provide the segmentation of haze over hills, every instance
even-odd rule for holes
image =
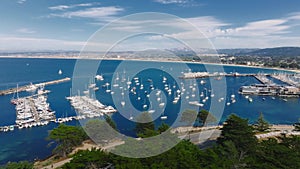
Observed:
[[[210,49],[202,49],[196,52],[201,55],[210,54],[216,54],[216,52],[221,55],[242,56],[249,56],[272,57],[295,57],[300,56],[300,47],[278,47],[274,48],[266,48],[262,49],[254,48],[248,48],[226,49],[217,49],[217,51]],[[21,57],[33,57],[35,56],[40,57],[45,56],[52,57],[77,57],[80,53],[80,51],[66,51],[60,50],[54,51],[48,50],[50,51],[0,51],[0,56],[5,57],[5,56],[14,57],[12,56]],[[171,49],[165,50],[176,55],[180,57],[183,56],[188,57],[192,57],[197,54],[193,51],[189,50],[185,48],[175,48]],[[134,52],[134,59],[139,56],[135,55],[142,52],[127,51],[123,51],[121,52],[110,52],[109,55],[114,57],[119,56],[128,56],[132,57]],[[149,56],[156,57],[153,55],[164,50],[146,50],[141,53],[149,53]],[[91,54],[91,55],[100,54],[93,52],[85,52],[86,55]],[[160,53],[159,57],[162,57]]]
[[[220,53],[221,55],[221,53],[230,55],[243,56],[249,56],[274,57],[293,57],[300,56],[300,47],[278,47],[274,48],[256,49],[221,49],[217,51]]]

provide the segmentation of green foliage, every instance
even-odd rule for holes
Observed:
[[[294,130],[296,131],[300,131],[300,118],[299,118],[297,123],[294,124]]]
[[[143,112],[142,114],[137,117],[137,121],[135,129],[138,135],[146,137],[151,137],[153,133],[152,131],[155,131],[155,126],[153,122],[152,118],[149,114],[148,112]],[[150,131],[150,133],[152,134],[148,135]]]
[[[110,116],[106,116],[105,119],[105,120],[109,125],[111,127],[115,130],[117,130],[117,128],[116,124],[112,119]]]
[[[270,126],[269,124],[264,118],[262,113],[260,113],[259,117],[255,125],[254,126],[255,130],[260,131],[258,132],[263,132],[269,130]]]
[[[197,116],[199,120],[199,123],[203,126],[206,124],[215,123],[217,120],[211,113],[206,110],[202,109],[201,112],[200,110]]]
[[[128,158],[94,149],[92,150],[81,151],[76,154],[70,163],[66,164],[63,168],[102,168],[109,167],[119,169],[175,169],[179,168],[192,169],[202,168],[207,169],[232,168],[245,168],[249,169],[253,168],[262,169],[268,168],[273,169],[296,169],[300,168],[300,136],[293,136],[289,137],[283,136],[277,138],[273,138],[259,142],[254,136],[252,127],[248,125],[248,120],[239,117],[235,115],[230,115],[226,121],[222,130],[221,137],[217,140],[217,144],[212,147],[201,150],[195,145],[186,140],[178,141],[177,145],[171,149],[156,156],[145,158]],[[169,145],[178,137],[174,135],[170,134],[165,137],[156,137],[154,143],[141,142],[142,140],[131,139],[125,140],[126,144],[115,147],[112,153],[119,152],[124,152],[131,156],[148,155]],[[162,131],[159,128],[166,128],[164,123],[156,130],[145,128],[144,133],[158,132]],[[163,134],[170,133],[165,131]]]
[[[98,168],[110,166],[110,165],[117,169],[139,169],[143,168],[144,169],[150,168],[156,169],[154,168],[161,169],[174,169],[181,168],[192,169],[196,169],[200,168],[198,161],[200,151],[198,147],[191,143],[187,141],[182,141],[172,149],[168,151],[157,156],[146,158],[129,158],[115,155],[110,153],[106,153],[102,151],[93,149],[95,150],[88,151],[90,150],[82,151],[78,152],[71,161],[71,162],[63,166],[64,169],[71,168],[73,169]]]
[[[81,127],[75,126],[68,126],[64,124],[60,124],[58,127],[50,131],[48,138],[49,139],[54,140],[57,144],[57,146],[53,151],[56,155],[66,157],[66,155],[72,151],[74,147],[80,145],[87,137],[85,133]]]
[[[8,163],[3,167],[0,166],[1,169],[33,169],[33,163],[30,163],[26,161],[22,161],[18,162],[10,162]]]
[[[143,132],[142,133],[138,133],[137,136],[141,138],[147,138],[155,136],[159,134],[157,131],[146,128],[145,128]]]
[[[166,131],[170,128],[169,125],[165,124],[167,123],[162,123],[158,128],[158,132],[161,133],[165,132]]]
[[[111,166],[111,162],[110,155],[107,153],[101,150],[97,149],[91,149],[93,150],[80,151],[76,153],[70,163],[65,164],[62,168],[65,169],[71,168],[74,169],[89,169],[96,168],[94,169],[102,168],[106,167]]]
[[[216,142],[222,145],[225,141],[231,141],[235,144],[236,148],[240,151],[250,151],[256,147],[257,141],[256,137],[254,135],[253,129],[250,125],[249,127],[248,121],[247,119],[243,119],[233,114],[228,118],[223,126],[222,130],[221,135]]]
[[[103,145],[109,142],[110,140],[115,139],[119,136],[117,131],[110,126],[114,124],[112,120],[108,120],[108,121],[112,121],[108,123],[102,120],[97,119],[93,119],[88,121],[85,126],[85,130],[88,135],[92,141],[96,142],[95,143]],[[107,117],[106,119],[108,119]]]
[[[291,138],[282,137],[278,140],[274,138],[271,138],[260,143],[255,156],[253,156],[254,161],[252,164],[253,168],[259,168],[263,169],[263,168],[290,169],[296,169],[300,168],[299,153],[300,153],[299,149],[294,149],[294,147],[296,143],[299,148],[299,142],[300,137],[291,137]],[[294,142],[296,138],[298,141]]]
[[[183,112],[182,113],[180,120],[182,122],[183,122],[188,126],[190,126],[194,124],[197,118],[197,112],[193,110],[186,110]]]

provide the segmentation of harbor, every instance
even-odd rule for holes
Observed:
[[[97,100],[92,98],[88,96],[71,96],[66,98],[70,103],[72,107],[76,110],[77,116],[67,116],[57,118],[55,113],[50,107],[50,105],[47,101],[47,94],[50,93],[50,90],[46,90],[43,88],[47,85],[57,84],[66,82],[72,79],[68,78],[65,78],[63,79],[35,84],[31,84],[26,86],[14,88],[2,91],[1,92],[2,95],[5,95],[14,93],[13,98],[10,100],[11,104],[15,105],[16,117],[15,124],[3,126],[0,126],[0,132],[4,132],[13,131],[17,128],[19,129],[28,128],[47,125],[51,122],[56,123],[63,123],[75,120],[94,118],[112,114],[118,111],[111,106],[107,106],[103,104]],[[19,97],[19,92],[23,91],[29,92],[33,93],[29,96],[23,97]]]
[[[254,77],[262,84],[253,84],[249,86],[243,86],[239,89],[239,93],[241,94],[248,95],[261,95],[270,96],[291,97],[299,97],[300,95],[300,90],[299,85],[300,83],[292,80],[291,81],[290,76],[294,76],[295,75],[287,74],[273,74],[269,75],[265,74],[259,74],[255,76]],[[286,84],[287,85],[280,85],[276,84],[271,80],[267,77],[267,76],[280,81]]]
[[[65,98],[69,100],[74,109],[76,110],[77,114],[76,116],[71,116],[56,118],[55,111],[51,110],[49,103],[47,103],[47,96],[44,95],[49,92],[40,89],[36,95],[15,99],[12,100],[12,104],[16,104],[16,119],[15,124],[0,127],[0,132],[5,132],[12,131],[16,128],[21,129],[47,125],[51,122],[56,123],[63,123],[68,122],[74,120],[78,120],[95,118],[112,114],[118,111],[111,106],[104,105],[96,99],[93,99],[87,96],[75,96]]]

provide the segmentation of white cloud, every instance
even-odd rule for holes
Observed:
[[[74,11],[70,11],[58,14],[52,14],[49,16],[56,17],[70,18],[77,17],[86,18],[99,19],[103,19],[115,16],[116,15],[123,11],[124,11],[124,9],[119,7],[111,6],[107,6],[109,7],[96,7],[88,8],[81,10]]]
[[[232,35],[243,36],[264,36],[276,34],[282,34],[287,33],[287,31],[290,27],[291,26],[287,25],[286,26],[287,20],[283,19],[273,19],[271,20],[265,20],[253,22],[251,22],[242,27],[240,27],[233,29],[229,29],[225,30],[225,33]]]
[[[247,48],[256,47],[254,48],[261,47],[286,46],[300,46],[300,37],[292,34],[292,30],[291,29],[296,25],[291,23],[291,18],[285,18],[262,20],[247,23],[243,26],[236,27],[232,24],[221,21],[211,16],[202,16],[204,17],[186,18],[187,21],[189,21],[199,29],[200,31],[188,29],[189,25],[185,25],[179,22],[163,23],[159,23],[169,25],[175,27],[181,28],[182,30],[178,32],[161,35],[155,35],[149,38],[149,40],[158,40],[166,38],[166,37],[191,41],[200,40],[206,37],[210,39],[217,48],[241,48],[249,47]],[[297,15],[293,15],[293,19],[295,19]]]
[[[293,13],[289,14],[289,15],[288,19],[291,20],[300,20],[300,12],[297,12]]]
[[[22,4],[26,2],[28,0],[18,0],[17,2],[18,4]]]
[[[31,30],[27,28],[21,28],[17,30],[16,31],[16,32],[26,34],[30,34],[37,33],[33,30]]]
[[[184,4],[190,2],[187,0],[153,0],[156,2],[163,4]]]
[[[50,10],[65,10],[74,8],[79,7],[88,7],[100,4],[101,3],[81,3],[81,4],[65,5],[61,5],[49,7]]]
[[[176,5],[182,7],[195,7],[204,6],[204,4],[202,4],[196,1],[192,0],[155,0],[153,1],[164,5],[172,5],[170,4]]]
[[[25,37],[9,36],[8,36],[0,36],[0,50],[80,50],[84,46],[86,42],[84,41],[71,41],[55,39],[32,38]],[[92,45],[106,45],[104,44],[89,44]]]

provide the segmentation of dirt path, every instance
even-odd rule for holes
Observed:
[[[103,150],[108,150],[114,147],[125,143],[124,141],[115,141],[117,142],[113,142],[107,145],[108,146],[101,147],[92,143],[86,142],[84,142],[82,146],[78,147],[70,153],[71,155],[76,153],[77,151],[82,150],[91,150],[93,148],[101,148]],[[58,168],[71,161],[72,159],[73,158],[68,158],[63,160],[50,164],[52,165],[48,165],[44,167],[40,167],[39,169],[53,169]]]

